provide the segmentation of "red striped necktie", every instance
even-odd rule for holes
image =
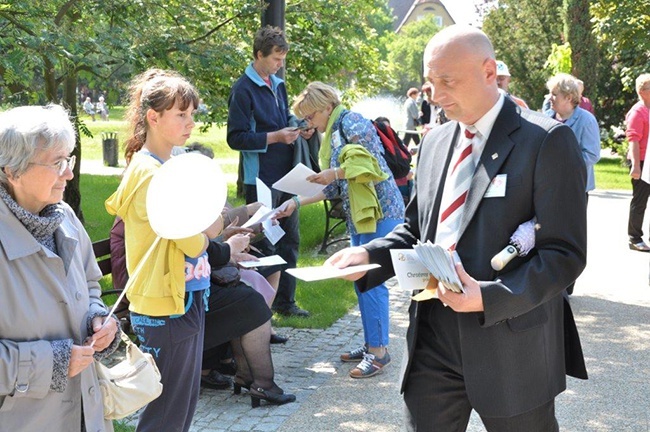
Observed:
[[[475,168],[472,152],[472,142],[476,134],[476,129],[472,126],[468,126],[459,144],[455,149],[448,171],[441,203],[435,242],[445,248],[451,250],[455,249],[465,202],[468,194]]]

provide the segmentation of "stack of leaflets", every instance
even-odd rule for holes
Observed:
[[[447,289],[457,293],[461,293],[465,291],[455,269],[455,264],[461,260],[455,251],[450,252],[446,250],[441,246],[430,242],[423,243],[418,240],[417,244],[413,248],[421,262],[434,277]]]

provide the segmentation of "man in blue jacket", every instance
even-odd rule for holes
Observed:
[[[227,130],[227,142],[230,147],[241,152],[243,160],[245,197],[247,203],[257,202],[257,198],[255,178],[259,177],[269,188],[293,168],[294,152],[294,142],[300,133],[297,128],[289,126],[290,114],[285,84],[283,80],[274,75],[282,68],[289,49],[289,45],[282,30],[276,27],[266,26],[256,32],[253,48],[254,59],[231,89]],[[299,239],[299,221],[297,211],[292,216],[281,220],[281,226],[286,233],[274,246],[265,239],[260,249],[267,255],[278,254],[287,262],[287,268],[295,267],[298,255]],[[274,311],[285,315],[308,316],[308,312],[298,307],[295,302],[296,281],[290,274],[282,273],[273,307]],[[277,207],[292,195],[273,190],[273,206]]]

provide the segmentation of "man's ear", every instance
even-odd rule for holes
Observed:
[[[485,74],[485,76],[488,82],[496,82],[497,77],[496,66],[496,62],[493,58],[488,58],[484,61],[483,65],[483,69]]]

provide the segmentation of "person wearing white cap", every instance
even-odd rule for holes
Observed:
[[[515,103],[523,108],[529,109],[527,104],[524,100],[513,95],[509,93],[509,85],[511,80],[511,76],[507,65],[502,61],[498,60],[496,61],[497,69],[497,86],[503,91],[505,95],[511,98]]]

